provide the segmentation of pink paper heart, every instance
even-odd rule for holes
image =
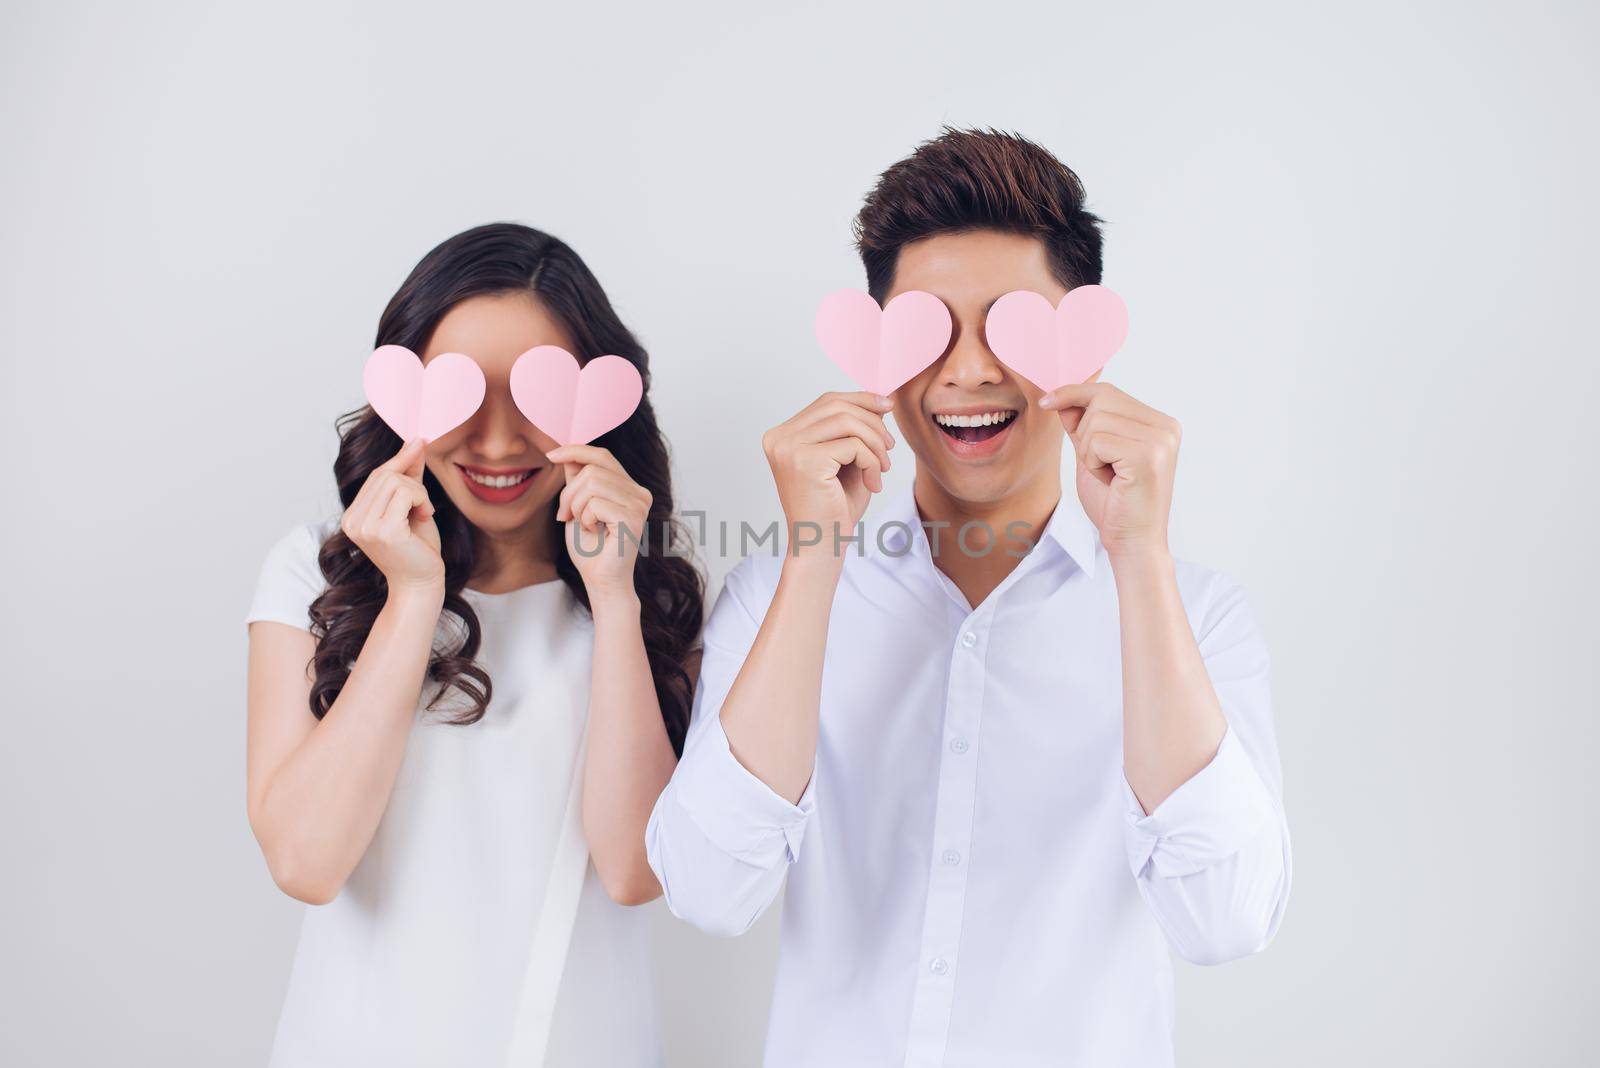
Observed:
[[[1012,291],[998,299],[987,314],[985,333],[990,349],[1011,369],[1046,391],[1089,380],[1120,349],[1128,333],[1129,319],[1126,304],[1114,291],[1098,285],[1082,285],[1068,292],[1054,309],[1045,296],[1029,291]]]
[[[371,408],[406,442],[419,437],[433,442],[470,418],[482,403],[486,388],[483,372],[471,358],[458,353],[442,353],[424,365],[414,353],[399,345],[386,345],[375,350],[364,365],[363,387]]]
[[[940,299],[920,290],[901,293],[881,309],[871,296],[861,291],[846,289],[828,294],[821,302],[815,320],[816,337],[827,355],[864,389],[885,396],[906,383],[943,354],[948,343],[952,327],[949,311]]]
[[[531,423],[562,445],[586,444],[627,420],[641,403],[644,383],[636,367],[620,355],[597,355],[581,367],[575,357],[562,348],[548,345],[534,347],[517,358],[510,373],[510,389],[515,405]]]

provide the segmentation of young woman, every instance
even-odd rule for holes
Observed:
[[[446,351],[466,353],[483,368],[489,388],[471,420],[435,441],[402,442],[368,407],[344,417],[335,474],[345,511],[336,526],[296,528],[269,552],[250,614],[248,816],[277,885],[309,904],[275,1042],[274,1066],[571,1064],[648,1065],[659,1056],[643,915],[628,908],[660,893],[645,857],[644,826],[680,752],[691,700],[693,651],[703,617],[702,580],[678,547],[665,447],[649,403],[593,445],[560,448],[521,416],[507,389],[512,361],[533,345],[557,344],[584,360],[609,352],[633,361],[648,382],[647,358],[579,257],[562,242],[525,227],[498,223],[450,238],[419,262],[381,316],[376,343],[404,345],[426,360]]]

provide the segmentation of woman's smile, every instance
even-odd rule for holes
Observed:
[[[466,465],[459,463],[454,464],[461,473],[465,486],[475,497],[486,502],[500,504],[515,500],[525,493],[532,484],[532,476],[540,469],[536,467],[498,469]]]

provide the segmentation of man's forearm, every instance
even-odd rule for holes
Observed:
[[[723,704],[719,717],[733,754],[745,768],[790,803],[797,803],[809,782],[814,765],[817,744],[821,680],[829,619],[842,562],[837,556],[787,557],[772,601],[749,654]]]
[[[1212,760],[1226,732],[1226,723],[1187,618],[1176,581],[1173,560],[1165,550],[1151,550],[1112,558],[1119,602],[1123,678],[1124,768],[1127,779],[1147,815]]]

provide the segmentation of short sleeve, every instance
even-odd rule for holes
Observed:
[[[247,624],[259,621],[272,621],[307,630],[310,626],[309,609],[311,604],[324,590],[326,584],[317,561],[324,535],[316,525],[304,525],[292,529],[269,550],[264,561],[246,620]]]

